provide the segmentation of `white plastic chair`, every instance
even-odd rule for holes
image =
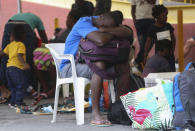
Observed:
[[[82,77],[77,77],[75,65],[74,56],[70,54],[64,54],[63,51],[64,53],[65,44],[63,43],[52,43],[50,44],[46,44],[45,46],[49,49],[52,56],[54,60],[56,67],[57,76],[56,81],[55,102],[54,100],[54,104],[53,119],[51,122],[53,123],[56,122],[56,118],[58,105],[59,93],[62,84],[66,84],[73,83],[74,91],[75,106],[76,112],[76,119],[77,125],[83,125],[84,123],[84,89],[87,84],[90,83],[90,80],[86,78]],[[60,64],[62,59],[66,59],[70,60],[71,65],[72,69],[72,76],[69,78],[61,78],[60,75],[59,70],[59,66]]]

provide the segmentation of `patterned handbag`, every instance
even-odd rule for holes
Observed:
[[[123,104],[129,117],[132,121],[133,122],[132,126],[133,128],[144,129],[167,129],[172,128],[172,122],[173,114],[172,110],[173,104],[173,100],[172,87],[173,83],[172,82],[167,80],[168,81],[159,81],[157,85],[153,87],[147,88],[142,88],[134,92],[130,92],[127,94],[120,97]]]

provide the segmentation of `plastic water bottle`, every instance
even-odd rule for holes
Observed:
[[[89,91],[88,100],[89,104],[88,111],[91,112],[92,110],[92,103],[91,92],[91,88]],[[103,95],[101,95],[99,105],[100,103],[100,111],[102,111],[103,113],[104,109],[104,100]]]
[[[100,106],[100,111],[102,111],[103,113],[104,109],[104,98],[102,94],[100,98],[100,104],[99,102]]]
[[[90,88],[88,95],[88,100],[89,104],[88,111],[91,112],[92,110],[92,101],[91,94],[91,90]]]

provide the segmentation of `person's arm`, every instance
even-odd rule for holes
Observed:
[[[7,55],[1,50],[0,53],[0,58],[3,56]]]
[[[176,43],[176,39],[173,31],[171,34],[171,38],[173,46],[173,52],[174,54]]]
[[[42,31],[38,31],[40,37],[43,43],[48,43],[48,40],[45,30],[40,30]]]
[[[20,53],[18,53],[18,58],[20,62],[21,62],[24,67],[24,70],[26,70],[30,69],[29,63],[28,65],[24,60],[23,57],[24,54]]]
[[[191,38],[187,40],[185,45],[184,46],[184,58],[188,55],[191,49],[191,48],[195,46],[195,39],[193,38]]]
[[[99,46],[101,46],[107,43],[113,39],[115,37],[111,34],[98,31],[94,31],[92,32],[87,35],[87,39],[88,39],[94,42]]]
[[[147,37],[147,38],[144,51],[144,66],[146,63],[147,57],[149,52],[151,51],[149,50],[151,45],[152,39],[151,37]]]
[[[133,31],[129,28],[123,25],[121,25],[117,27],[105,28],[100,28],[100,32],[108,33],[113,35],[113,36],[118,38],[121,39],[128,39],[133,36]]]
[[[151,4],[155,4],[156,2],[156,0],[146,0],[147,2]]]
[[[136,5],[132,5],[131,8],[131,13],[134,24],[135,24],[136,17],[135,12],[136,14]]]
[[[101,46],[107,43],[114,38],[125,39],[129,39],[129,36],[130,38],[133,34],[133,31],[130,29],[122,25],[121,26],[109,28],[100,28],[100,31],[95,31],[88,34],[87,37],[88,39],[94,42],[98,45]]]

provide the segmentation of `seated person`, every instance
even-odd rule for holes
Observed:
[[[53,36],[49,41],[49,43],[52,43],[53,40],[56,39],[58,33],[62,31],[62,28],[58,27],[54,30],[54,32]],[[39,45],[39,47],[40,47],[40,46]]]
[[[51,43],[64,43],[66,39],[72,28],[78,19],[82,16],[83,16],[81,12],[79,11],[81,10],[75,9],[73,10],[71,10],[68,15],[67,17],[66,24],[66,28],[62,29],[57,33],[56,32],[55,38],[49,41]]]
[[[120,39],[124,39],[128,40],[133,34],[132,30],[131,30],[125,26],[121,25],[123,18],[123,14],[119,11],[113,11],[99,16],[83,17],[79,19],[72,29],[66,40],[65,45],[65,49],[64,54],[72,54],[75,56],[77,53],[79,43],[82,38],[88,39],[92,41],[96,44],[101,46],[107,43],[115,38]],[[102,118],[100,112],[99,103],[100,97],[103,87],[103,80],[100,76],[95,73],[94,74],[86,64],[76,63],[77,73],[78,76],[85,77],[91,79],[92,102],[92,117],[91,124],[103,126],[110,126],[111,122]],[[119,99],[119,96],[124,94],[126,88],[129,88],[129,67],[128,60],[126,63],[120,64],[116,64],[114,68],[119,75],[119,77],[117,80],[117,99]],[[70,77],[71,75],[71,68],[69,63],[65,60],[64,60],[61,65],[61,75],[64,77]],[[101,61],[97,61],[99,62],[94,62],[99,68],[104,69],[106,68],[107,64]]]
[[[145,66],[144,65],[144,69],[142,75],[143,77],[147,77],[148,74],[151,73],[168,72],[172,71],[171,70],[171,68],[167,59],[168,56],[169,58],[171,48],[170,45],[171,45],[169,40],[163,39],[165,40],[160,40],[156,46],[157,53],[153,56],[148,59]]]
[[[184,46],[184,58],[188,55],[191,49],[191,48],[195,46],[195,37],[191,37],[193,38],[189,38],[186,42]]]

